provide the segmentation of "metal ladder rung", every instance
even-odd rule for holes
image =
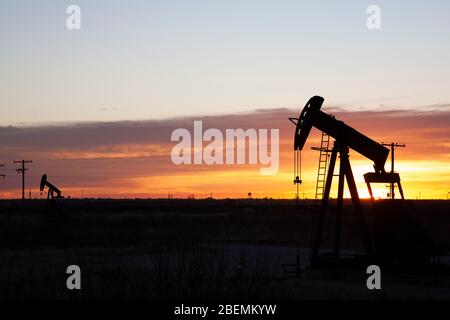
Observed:
[[[322,133],[320,146],[319,163],[317,176],[316,189],[315,200],[322,198],[324,193],[326,173],[328,164],[329,157],[328,152],[329,148],[330,136],[323,132]]]

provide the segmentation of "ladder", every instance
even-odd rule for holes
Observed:
[[[322,199],[324,191],[328,161],[328,153],[329,148],[330,136],[323,132],[322,133],[321,142],[319,150],[320,152],[319,159],[319,163],[317,177],[316,189],[315,196],[315,202]]]
[[[313,214],[311,223],[310,242],[310,253],[309,251],[310,259],[312,256],[312,251],[315,232],[317,225],[317,211],[319,207],[317,203],[322,200],[325,186],[327,169],[328,161],[328,153],[330,140],[330,136],[323,132],[322,133],[321,142],[320,147],[314,147],[311,149],[320,151],[319,160],[319,165],[317,175],[316,189],[313,210]]]

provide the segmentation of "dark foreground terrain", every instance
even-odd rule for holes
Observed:
[[[313,201],[265,200],[85,200],[66,199],[61,201],[52,210],[47,210],[43,200],[28,200],[23,208],[20,201],[0,201],[0,299],[7,299],[263,299],[267,298],[288,299],[450,299],[450,281],[444,276],[387,275],[383,277],[383,290],[375,291],[366,290],[366,273],[334,273],[308,270],[311,232],[315,215]],[[413,201],[412,205],[415,216],[443,250],[442,262],[447,264],[450,245],[450,207],[447,201]],[[352,254],[362,251],[355,217],[350,204],[346,202],[342,237],[343,254]],[[70,265],[79,265],[82,273],[82,290],[69,291],[66,286],[66,268]],[[284,274],[282,264],[294,264],[298,258],[301,271],[307,270],[298,278],[293,274]],[[323,246],[330,249],[333,236],[333,225],[329,223],[325,229]],[[363,203],[368,222],[373,220],[370,203]],[[295,271],[296,267],[287,267],[288,271]],[[327,222],[334,221],[332,215]]]

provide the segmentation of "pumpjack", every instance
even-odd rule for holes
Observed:
[[[384,167],[389,154],[389,149],[327,113],[320,111],[325,98],[318,96],[313,96],[307,103],[298,118],[288,119],[296,125],[294,141],[294,161],[296,165],[301,164],[301,152],[313,126],[336,140],[331,150],[321,150],[330,155],[323,194],[320,206],[318,222],[315,228],[315,233],[312,238],[310,262],[312,267],[320,267],[323,261],[329,261],[330,254],[320,256],[321,241],[323,237],[325,220],[330,200],[330,194],[336,161],[339,154],[340,162],[334,233],[334,246],[332,256],[334,262],[339,259],[341,247],[341,231],[344,196],[344,181],[346,180],[359,227],[363,246],[365,252],[364,261],[377,262],[392,265],[399,262],[403,257],[401,253],[408,251],[408,262],[410,262],[410,250],[405,250],[404,246],[414,247],[411,242],[419,242],[418,246],[425,246],[434,253],[433,241],[420,226],[416,223],[410,214],[399,214],[394,211],[407,211],[399,174],[395,172],[386,172]],[[349,160],[349,152],[350,148],[373,162],[374,172],[365,173],[364,179],[368,187],[372,203],[376,207],[374,211],[377,229],[371,229],[363,213],[363,209]],[[378,201],[374,201],[371,183],[397,184],[401,197],[400,202],[391,203],[387,206],[380,207]],[[302,168],[295,168],[295,174],[294,183],[298,185],[302,181],[298,174]],[[394,218],[396,227],[392,228],[392,223],[385,223],[388,221],[392,222],[393,218],[385,216],[394,214],[403,221]],[[396,243],[398,235],[403,238],[400,244]],[[388,229],[396,236],[386,234]],[[412,255],[417,254],[416,247]]]
[[[41,179],[40,184],[40,192],[44,191],[46,187],[48,188],[47,199],[47,208],[49,204],[50,203],[54,203],[55,199],[57,199],[64,198],[62,197],[60,189],[59,189],[47,180],[47,176],[48,175],[44,174]]]

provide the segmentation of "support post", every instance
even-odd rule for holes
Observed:
[[[340,166],[338,186],[337,206],[336,210],[335,233],[335,240],[334,255],[339,259],[340,251],[341,230],[342,220],[343,198],[344,192],[345,170],[344,165],[341,158],[340,162]]]
[[[394,155],[395,145],[393,142],[391,145],[391,173],[394,173]],[[392,200],[395,199],[395,189],[394,182],[391,182],[390,187],[390,195]]]
[[[398,180],[398,186],[399,190],[402,200],[406,199],[404,197],[404,195],[403,190],[401,184],[400,180],[399,182]]]
[[[351,196],[353,205],[358,221],[360,227],[362,240],[367,256],[372,257],[373,253],[372,241],[370,237],[369,229],[363,214],[361,204],[358,193],[353,174],[351,168],[348,155],[348,148],[345,150],[341,150],[341,161],[344,165],[347,182]]]

